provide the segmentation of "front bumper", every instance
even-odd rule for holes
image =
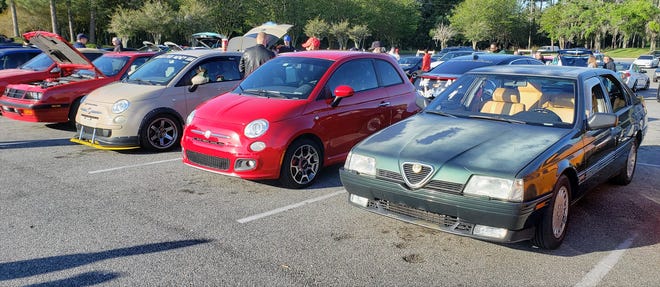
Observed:
[[[31,103],[15,102],[3,99],[4,100],[0,100],[0,108],[2,111],[3,116],[15,120],[31,122],[68,122],[68,117],[70,104],[43,104]]]
[[[111,150],[123,150],[140,148],[138,136],[113,137],[112,134],[113,130],[109,129],[97,128],[86,126],[76,123],[76,137],[70,139],[70,141],[76,143],[100,149]]]
[[[460,194],[427,190],[410,190],[400,183],[363,176],[347,171],[342,168],[339,173],[343,185],[349,193],[368,199],[366,206],[359,206],[372,212],[411,223],[446,232],[490,241],[508,243],[522,241],[530,239],[534,236],[535,227],[544,210],[543,206],[549,200],[549,196],[522,203],[514,203],[464,196]],[[483,236],[473,233],[478,226],[506,229],[506,234],[500,238]]]

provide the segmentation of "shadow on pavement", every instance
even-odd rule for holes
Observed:
[[[110,281],[119,277],[121,275],[118,273],[108,273],[95,271],[93,272],[88,272],[72,277],[60,280],[30,285],[26,285],[26,287],[49,287],[72,286],[91,286]]]
[[[186,240],[165,242],[141,245],[99,252],[74,254],[32,259],[13,262],[0,263],[0,281],[10,280],[38,275],[77,267],[108,259],[159,252],[207,243],[213,241],[206,239],[197,239],[193,240]],[[56,285],[59,286],[68,284]]]

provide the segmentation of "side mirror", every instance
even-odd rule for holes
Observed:
[[[354,94],[354,90],[349,86],[345,85],[341,85],[337,87],[336,88],[334,92],[335,97],[333,99],[330,106],[334,107],[338,106],[340,102],[343,98],[353,96]]]
[[[192,78],[191,81],[192,84],[188,89],[189,92],[193,92],[198,88],[196,87],[200,85],[209,82],[209,79],[202,74],[198,74]]]
[[[61,69],[59,67],[55,67],[49,71],[51,72],[49,73],[54,74],[58,74],[58,76],[61,72]]]
[[[616,114],[610,113],[596,113],[589,117],[587,124],[587,130],[596,130],[606,128],[615,127],[618,123],[618,118]]]

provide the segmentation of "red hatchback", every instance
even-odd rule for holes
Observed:
[[[356,143],[375,132],[416,113],[420,110],[415,103],[415,90],[405,74],[391,56],[384,54],[337,51],[311,51],[283,54],[266,63],[251,74],[236,88],[231,92],[215,98],[201,105],[189,115],[181,144],[184,164],[209,171],[249,179],[278,179],[283,186],[291,188],[301,188],[309,185],[316,179],[321,167],[344,162],[349,151]]]
[[[90,92],[97,88],[123,78],[132,70],[144,63],[156,53],[152,52],[123,52],[107,53],[91,62],[59,35],[47,32],[38,31],[24,34],[25,38],[38,47],[55,62],[61,71],[69,71],[66,77],[53,78],[21,84],[9,84],[0,98],[0,105],[4,116],[11,119],[34,122],[73,122],[81,99]]]

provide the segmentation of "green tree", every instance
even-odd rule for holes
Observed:
[[[337,40],[339,47],[340,50],[344,50],[347,49],[347,45],[349,40],[349,33],[350,29],[348,21],[342,21],[340,22],[331,24],[330,27],[329,33],[333,35]]]
[[[437,28],[431,29],[429,33],[432,38],[436,43],[436,46],[438,46],[438,41],[440,44],[440,49],[444,49],[446,47],[447,43],[450,39],[456,35],[456,30],[450,26],[443,23],[439,23],[436,27]]]
[[[141,17],[136,22],[137,28],[150,34],[155,44],[161,43],[162,35],[171,31],[170,27],[174,26],[175,20],[175,12],[170,5],[165,2],[153,1],[148,1],[139,11]]]
[[[328,36],[328,32],[330,28],[330,25],[326,22],[325,21],[318,18],[314,18],[316,19],[309,20],[305,26],[304,28],[304,32],[307,36],[319,38],[319,40],[323,39],[323,38]]]
[[[370,31],[366,25],[355,25],[349,30],[348,34],[350,39],[353,40],[356,49],[361,49],[364,42],[367,37],[371,36],[371,32]]]

